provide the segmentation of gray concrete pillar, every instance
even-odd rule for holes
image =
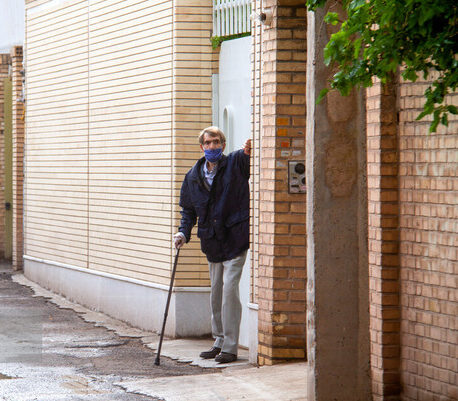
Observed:
[[[314,100],[325,85],[332,71],[323,64],[323,49],[328,40],[330,33],[323,20],[326,11],[321,9],[308,15],[307,50],[307,135],[306,140],[307,198],[307,353],[310,369],[309,373],[308,400],[331,401],[366,401],[370,399],[369,362],[369,331],[367,249],[367,192],[365,175],[366,169],[365,104],[363,95],[356,91],[348,97],[342,97],[337,93],[330,93],[318,106]]]

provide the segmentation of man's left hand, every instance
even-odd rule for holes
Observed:
[[[247,139],[244,145],[243,150],[244,148],[244,153],[249,156],[251,155],[252,141],[251,139]]]

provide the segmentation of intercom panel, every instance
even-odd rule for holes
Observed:
[[[288,186],[289,193],[306,193],[305,165],[305,161],[289,161]]]

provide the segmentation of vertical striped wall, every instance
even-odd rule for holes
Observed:
[[[173,252],[171,240],[179,221],[178,195],[184,174],[200,155],[197,140],[198,131],[211,123],[211,1],[185,0],[93,0],[89,1],[68,0],[35,1],[27,2],[26,16],[27,94],[27,115],[25,229],[25,254],[33,257],[162,284],[168,283]],[[176,284],[182,286],[208,286],[207,268],[197,242],[193,241],[182,253]]]

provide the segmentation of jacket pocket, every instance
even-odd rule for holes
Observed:
[[[231,227],[236,224],[246,220],[249,219],[249,210],[245,210],[247,211],[239,211],[230,215],[226,220],[225,225],[227,227]]]
[[[199,238],[203,238],[206,239],[214,237],[215,233],[213,227],[202,227],[198,226],[197,235]]]

